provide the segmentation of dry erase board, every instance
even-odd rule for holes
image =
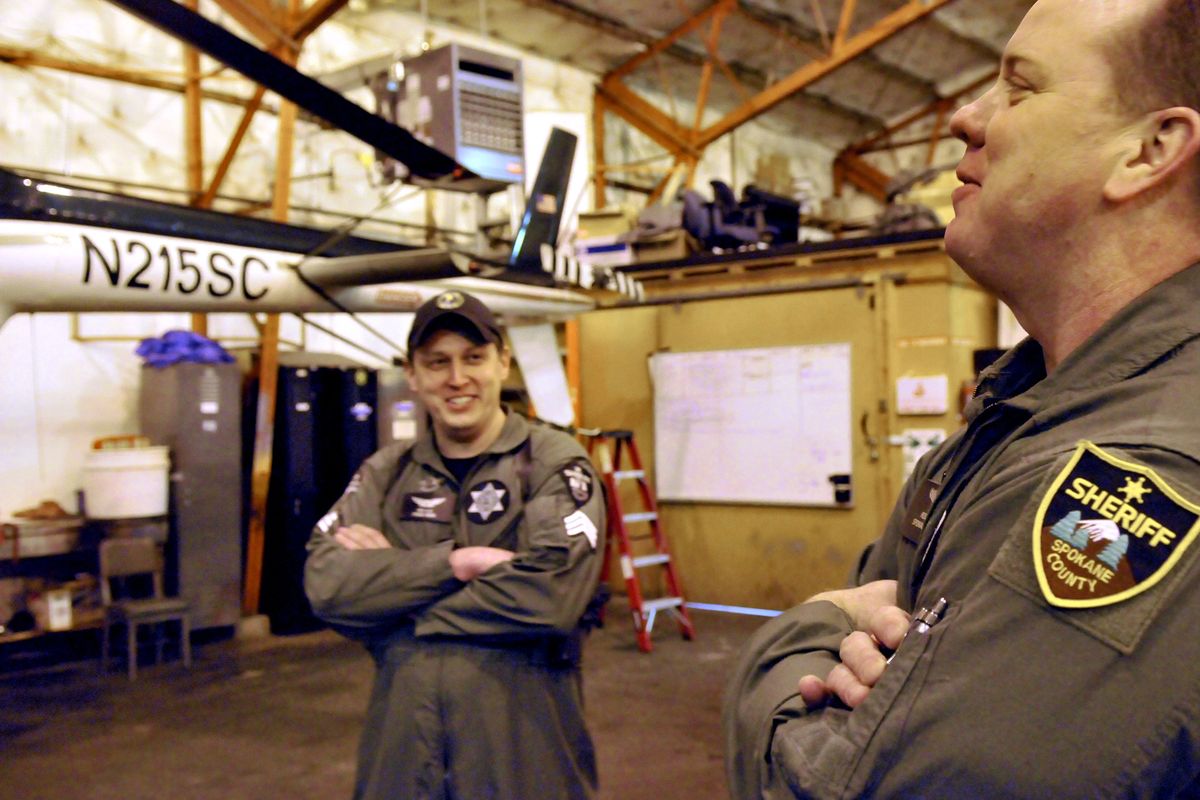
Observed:
[[[850,344],[842,343],[767,348],[655,354],[650,361],[654,393],[656,491],[660,500],[836,506],[832,475],[850,476],[851,468],[851,397]]]

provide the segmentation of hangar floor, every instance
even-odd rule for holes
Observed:
[[[0,799],[178,800],[348,799],[352,788],[355,750],[372,673],[370,661],[360,647],[326,631],[297,636],[213,641],[196,647],[191,671],[175,661],[140,669],[138,679],[130,684],[118,667],[100,677],[94,660],[82,659],[32,666],[0,653]],[[585,691],[589,721],[598,752],[602,799],[609,800],[693,800],[725,797],[719,714],[721,693],[736,652],[763,618],[696,612],[697,640],[683,642],[669,618],[657,621],[654,654],[638,653],[623,601],[616,599],[609,606],[607,625],[592,635],[585,654]]]

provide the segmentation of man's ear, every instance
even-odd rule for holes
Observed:
[[[1160,185],[1192,164],[1200,151],[1200,111],[1189,107],[1172,107],[1147,114],[1127,135],[1129,144],[1122,152],[1119,162],[1104,185],[1104,197],[1113,202],[1123,202]]]
[[[502,379],[507,379],[511,365],[512,351],[507,345],[501,344],[497,346],[502,372]]]

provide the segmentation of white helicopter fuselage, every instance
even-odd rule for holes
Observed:
[[[440,280],[321,288],[336,306],[303,281],[297,269],[303,258],[296,253],[87,225],[23,219],[0,219],[0,320],[16,312],[63,311],[312,312],[346,310],[361,312],[412,311],[426,299],[452,287],[475,294],[500,315],[554,319],[569,317],[593,308],[595,303],[581,292],[482,278],[463,277]],[[304,263],[319,262],[319,256]]]

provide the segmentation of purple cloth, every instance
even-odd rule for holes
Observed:
[[[235,361],[218,343],[199,334],[181,330],[172,330],[157,338],[148,338],[141,341],[135,352],[149,365],[158,368],[181,362],[216,363],[227,363]]]

